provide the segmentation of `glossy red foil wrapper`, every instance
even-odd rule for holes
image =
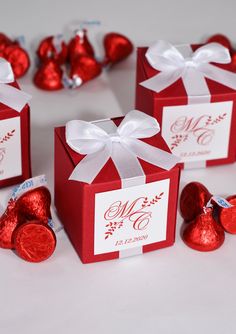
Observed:
[[[55,60],[49,59],[43,62],[40,66],[36,72],[34,76],[34,82],[37,87],[41,89],[50,91],[59,90],[63,88],[62,79],[63,72],[59,65]]]
[[[0,32],[0,57],[2,57],[8,61],[11,65],[14,73],[15,78],[19,78],[23,76],[28,70],[30,66],[30,59],[28,54],[27,51],[22,48],[17,41],[13,41],[4,34]]]
[[[112,32],[114,33],[109,33],[105,35],[104,39],[105,57],[105,64],[108,63],[116,63],[126,58],[132,53],[133,49],[133,45],[132,43],[126,36],[116,33]]]
[[[212,42],[218,43],[229,49],[229,51],[232,51],[233,50],[230,40],[225,35],[221,34],[216,34],[214,35],[213,35],[209,38],[208,39],[206,43],[214,43]]]
[[[212,196],[211,194],[205,186],[199,182],[192,182],[188,184],[183,188],[183,189],[180,196],[180,212],[184,220],[187,222],[191,221],[197,217],[197,216],[203,212],[203,209],[206,205]]]
[[[79,56],[81,57],[77,57],[73,62],[72,60],[71,67],[70,76],[72,79],[75,75],[81,78],[82,82],[86,82],[93,79],[102,73],[102,68],[100,64],[93,57],[87,56]]]
[[[68,55],[70,62],[72,62],[78,57],[83,56],[87,56],[94,57],[94,50],[87,36],[87,30],[83,29],[84,30],[79,30],[76,34],[70,41],[68,47]]]
[[[225,237],[224,231],[222,227],[217,223],[213,217],[212,209],[207,208],[206,211],[195,218],[194,221],[187,225],[183,233],[183,240],[189,247],[202,252],[212,251],[218,248],[223,244]]]
[[[68,53],[68,49],[67,44],[63,41],[61,41],[60,46],[61,46],[61,50],[58,52],[56,49],[53,40],[54,42],[54,36],[49,36],[41,41],[37,50],[37,54],[40,60],[44,62],[45,61],[48,59],[51,59],[56,61],[60,64],[64,64],[66,62]]]
[[[7,47],[13,43],[4,33],[0,33],[0,57],[4,57],[4,52],[6,48]]]
[[[227,200],[233,206],[229,208],[220,208],[219,213],[219,221],[226,232],[233,234],[236,234],[236,195],[235,195],[228,197]]]
[[[20,222],[27,220],[39,220],[43,223],[46,224],[48,223],[48,219],[51,219],[51,214],[50,210],[51,202],[51,196],[49,191],[46,187],[42,186],[28,191],[18,198],[17,203],[17,209],[19,213],[19,218]]]
[[[14,231],[18,224],[18,212],[16,206],[16,201],[11,200],[9,203],[7,208],[3,215],[1,216],[0,221],[0,247],[10,249],[14,248],[14,246],[12,240],[12,235]]]
[[[8,46],[7,46],[4,51],[4,58],[11,64],[13,72],[14,72],[15,78],[19,78],[26,74],[30,66],[30,59],[28,53],[16,43],[13,44]]]
[[[0,247],[5,248],[14,248],[14,242],[12,238],[13,233],[16,228],[27,220],[38,220],[46,225],[47,225],[49,219],[51,219],[50,207],[51,203],[51,196],[49,190],[45,187],[42,186],[31,190],[25,193],[20,197],[16,200],[10,200],[7,208],[5,212],[0,219]]]
[[[236,72],[236,52],[233,52],[231,56],[231,63],[233,71]]]
[[[23,259],[30,262],[40,262],[45,260],[49,258],[53,253],[55,249],[56,245],[56,239],[55,235],[53,231],[50,227],[39,221],[28,221],[17,228],[14,232],[13,238],[16,251],[19,256]]]

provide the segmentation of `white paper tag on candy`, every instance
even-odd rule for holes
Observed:
[[[38,176],[28,179],[14,189],[13,193],[11,197],[14,200],[18,198],[26,192],[35,188],[42,186],[47,186],[47,180],[45,175],[42,175]]]
[[[212,197],[210,201],[214,201],[217,205],[223,208],[229,208],[233,206],[232,204],[231,204],[225,199],[217,195],[216,195],[212,196]]]

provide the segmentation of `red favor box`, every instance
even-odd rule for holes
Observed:
[[[18,112],[4,104],[0,103],[0,187],[4,187],[23,182],[25,180],[31,177],[30,147],[30,107],[26,104],[20,112]],[[11,85],[19,89],[20,89],[16,82]]]
[[[139,159],[141,165],[145,175],[140,178],[130,178],[126,184],[126,188],[122,188],[122,182],[113,162],[110,158],[91,184],[77,181],[69,180],[71,173],[84,156],[77,153],[67,145],[65,135],[65,127],[55,128],[55,204],[58,214],[73,245],[83,263],[88,263],[119,258],[142,253],[173,245],[175,236],[177,201],[180,169],[175,167],[168,171],[155,166]],[[160,134],[141,140],[165,151],[170,152],[164,140]],[[120,123],[122,118],[111,119],[117,127]],[[104,121],[98,121],[97,125],[102,126]]]
[[[179,79],[175,82],[160,92],[157,93],[147,88],[140,85],[140,83],[160,73],[150,65],[145,56],[147,48],[142,47],[137,50],[136,102],[136,108],[156,118],[161,127],[161,133],[166,142],[173,153],[181,158],[180,166],[184,168],[196,168],[231,163],[236,160],[236,109],[235,111],[236,90],[230,88],[218,82],[205,78],[210,94],[205,96],[200,94],[191,100],[187,94],[183,81]],[[225,69],[233,72],[230,64],[224,65],[214,64],[216,67]],[[201,45],[190,45],[193,51],[198,49]]]

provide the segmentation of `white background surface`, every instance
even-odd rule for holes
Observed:
[[[175,246],[141,256],[83,266],[63,231],[58,234],[58,247],[53,257],[41,264],[25,263],[9,250],[0,250],[0,334],[58,333],[63,334],[149,333],[214,334],[224,333],[233,334],[236,330],[235,314],[236,310],[236,236],[226,235],[226,241],[220,249],[211,253],[200,253],[187,248],[180,239],[179,233],[182,221],[178,218],[177,231],[177,238]],[[68,26],[73,20],[90,19],[102,20],[102,24],[99,28],[91,30],[91,41],[96,42],[105,32],[116,31],[126,34],[138,45],[147,45],[159,38],[167,39],[173,42],[199,42],[211,33],[220,32],[225,33],[236,42],[236,0],[214,1],[167,0],[143,1],[83,0],[69,1],[23,1],[1,0],[0,22],[1,30],[13,37],[24,33],[29,48],[33,49],[42,36],[67,30]],[[33,95],[32,106],[32,162],[34,175],[45,173],[49,180],[50,188],[53,192],[53,127],[74,118],[89,120],[121,115],[133,107],[134,99],[135,55],[102,77],[73,92],[44,93],[32,86],[30,72],[20,83],[23,89]],[[183,172],[181,180],[181,187],[189,181],[198,180],[206,184],[211,192],[223,195],[236,193],[236,164],[227,166]],[[4,206],[10,189],[0,190],[0,201]]]

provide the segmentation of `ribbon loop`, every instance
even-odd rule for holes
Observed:
[[[91,183],[110,158],[112,159],[121,178],[135,177],[144,173],[138,159],[139,158],[167,170],[171,169],[180,159],[170,153],[164,151],[143,142],[138,138],[147,138],[159,133],[160,129],[158,122],[152,117],[136,110],[131,110],[124,118],[115,132],[108,133],[97,125],[83,121],[76,120],[66,123],[66,141],[71,149],[78,153],[86,155],[75,168],[69,179]]]
[[[0,82],[1,84],[10,83],[14,81],[14,75],[12,69],[12,68],[9,62],[7,62],[4,58],[0,58]]]
[[[201,76],[205,77],[236,90],[236,74],[222,69],[210,63],[214,63],[225,64],[230,63],[231,59],[230,54],[228,49],[217,43],[210,43],[200,47],[195,52],[191,52],[190,56],[186,57],[184,55],[184,51],[189,48],[189,46],[178,48],[165,41],[159,41],[148,49],[145,56],[152,67],[160,72],[160,73],[151,78],[140,83],[143,86],[156,92],[159,92],[166,88],[181,78],[182,78],[187,92],[191,92],[192,83],[196,87],[198,83],[200,95],[203,90],[202,85],[207,86],[201,81],[199,84],[199,75],[196,73],[201,73]],[[194,88],[193,96],[199,95]],[[193,68],[195,72],[195,78],[193,74]]]
[[[8,83],[10,83],[14,82],[14,75],[10,63],[5,60],[4,58],[0,58],[0,102],[6,105],[19,112],[20,112],[25,105],[31,99],[31,95],[28,94],[12,86],[8,85]]]

